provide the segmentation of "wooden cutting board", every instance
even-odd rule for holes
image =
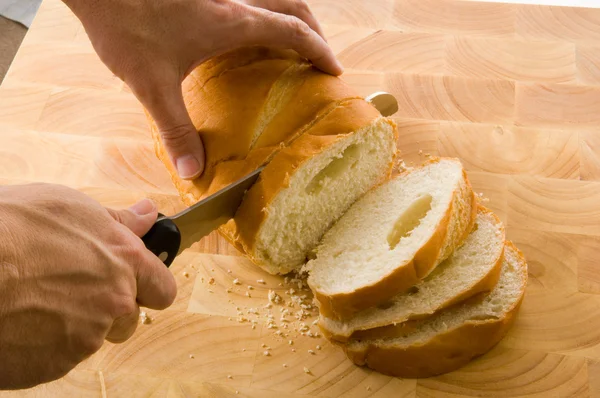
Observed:
[[[343,77],[365,95],[381,89],[394,93],[401,105],[396,117],[400,131],[399,146],[407,163],[419,161],[427,154],[460,157],[473,184],[507,225],[508,236],[523,250],[529,262],[530,276],[526,297],[514,329],[494,350],[454,373],[423,380],[400,380],[351,365],[342,352],[319,337],[300,336],[293,315],[285,330],[278,305],[272,309],[278,329],[268,329],[265,322],[268,289],[276,289],[288,303],[290,285],[255,268],[214,233],[180,256],[172,267],[180,288],[174,306],[162,312],[148,311],[153,322],[140,325],[132,339],[121,345],[106,344],[100,351],[61,380],[25,392],[0,394],[4,396],[83,397],[185,397],[189,396],[324,397],[537,396],[541,397],[600,396],[600,189],[600,10],[436,0],[315,0],[309,1],[347,71]],[[65,184],[82,190],[110,207],[125,207],[146,196],[157,200],[163,213],[171,214],[182,207],[165,170],[154,155],[142,109],[123,84],[99,62],[81,25],[59,0],[45,0],[4,83],[0,88],[0,182],[7,184],[40,181]],[[314,311],[304,322],[316,334]],[[245,318],[259,319],[254,329],[250,321],[238,322],[239,310]]]

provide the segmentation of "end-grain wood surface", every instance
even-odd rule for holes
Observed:
[[[169,310],[148,312],[152,322],[140,325],[135,335],[125,344],[105,346],[63,379],[27,391],[2,393],[0,397],[18,396],[49,397],[215,397],[238,396],[261,397],[456,397],[460,396],[539,397],[600,396],[600,76],[600,10],[448,0],[310,0],[311,7],[324,26],[328,39],[346,68],[344,78],[365,95],[381,89],[393,93],[398,99],[399,146],[407,163],[421,160],[425,154],[460,157],[476,190],[490,199],[488,204],[506,223],[508,236],[523,250],[529,263],[530,281],[518,320],[508,336],[494,350],[451,374],[420,380],[395,379],[352,365],[340,350],[319,337],[299,336],[296,304],[284,323],[279,305],[271,309],[277,328],[267,328],[267,291],[274,288],[288,304],[291,284],[259,271],[214,233],[183,253],[171,268],[180,286],[177,300]],[[168,215],[183,208],[162,164],[155,157],[142,108],[121,82],[97,58],[80,23],[59,0],[45,0],[0,90],[0,183],[13,184],[40,181],[65,184],[82,190],[108,206],[125,207],[144,197],[154,198]],[[314,313],[302,321],[315,333]]]

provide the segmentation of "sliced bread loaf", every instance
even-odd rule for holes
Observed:
[[[511,326],[522,301],[527,281],[527,264],[522,254],[512,243],[507,242],[499,280],[494,289],[482,298],[475,297],[423,320],[409,322],[404,330],[398,330],[395,337],[370,340],[352,340],[344,346],[346,354],[355,364],[364,365],[379,372],[397,377],[414,378],[428,377],[453,371],[493,348],[506,334]]]
[[[192,121],[203,141],[206,155],[206,165],[203,175],[192,181],[180,179],[166,152],[156,123],[148,116],[158,158],[163,161],[177,189],[186,205],[191,205],[266,164],[258,180],[247,193],[234,219],[219,229],[223,236],[255,263],[272,274],[284,274],[303,266],[308,254],[332,223],[360,196],[389,177],[395,158],[397,131],[393,120],[384,117],[341,79],[319,71],[292,51],[255,47],[237,49],[209,60],[198,67],[183,82],[184,101]]]
[[[350,338],[376,338],[395,333],[395,328],[400,327],[406,321],[425,317],[477,294],[493,289],[499,277],[505,243],[505,233],[503,224],[498,217],[480,204],[474,227],[462,246],[456,250],[427,277],[406,292],[395,296],[387,303],[378,307],[369,308],[360,312],[348,320],[342,322],[321,315],[319,324],[325,335],[331,339],[343,342]]]
[[[324,236],[316,251],[316,257],[308,262],[303,270],[309,272],[308,283],[315,294],[322,315],[335,319],[346,319],[367,308],[380,305],[413,286],[428,275],[457,248],[463,243],[472,228],[477,210],[474,194],[460,161],[448,158],[436,158],[428,161],[422,166],[408,170],[370,191],[354,204]]]

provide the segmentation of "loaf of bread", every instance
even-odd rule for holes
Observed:
[[[408,170],[370,191],[353,205],[324,236],[316,251],[316,258],[309,261],[303,269],[309,274],[308,283],[315,294],[322,315],[337,320],[344,320],[367,308],[383,305],[396,295],[406,291],[428,275],[459,246],[463,243],[472,228],[477,210],[475,197],[461,163],[455,159],[433,158],[421,166]]]
[[[478,202],[459,159],[434,158],[392,177],[398,133],[395,123],[381,114],[340,79],[318,71],[294,52],[256,47],[236,50],[204,62],[185,79],[183,87],[185,105],[205,145],[206,163],[204,174],[192,182],[180,179],[169,160],[154,121],[148,116],[158,158],[164,163],[184,203],[189,206],[265,165],[258,180],[247,192],[234,218],[218,231],[253,262],[273,275],[296,271],[308,273],[308,281],[320,309],[320,328],[355,364],[400,377],[426,377],[452,371],[493,347],[507,332],[520,305],[527,280],[527,264],[519,250],[507,240],[501,220]]]
[[[397,131],[394,123],[380,113],[339,78],[321,72],[291,51],[269,49],[257,47],[236,50],[209,60],[193,71],[185,80],[183,86],[184,100],[190,116],[204,143],[206,158],[204,175],[193,181],[181,180],[168,159],[154,120],[148,116],[154,139],[156,153],[166,166],[178,191],[186,205],[191,205],[266,164],[258,180],[247,193],[234,219],[220,228],[221,234],[256,264],[272,274],[284,274],[301,267],[323,234],[344,211],[370,188],[384,181],[390,174],[395,160]]]
[[[523,299],[527,280],[527,264],[522,254],[511,242],[507,242],[505,249],[499,280],[491,292],[480,297],[474,297],[423,320],[410,322],[402,329],[397,329],[395,336],[379,339],[352,340],[343,346],[347,355],[355,364],[367,366],[381,373],[406,378],[417,378],[428,377],[452,371],[466,364],[474,358],[485,353],[495,346],[506,334],[513,322]]]
[[[344,321],[336,321],[321,314],[319,323],[321,328],[329,338],[337,341],[344,342],[351,338],[371,338],[383,337],[395,333],[395,329],[401,328],[406,321],[425,318],[443,309],[480,293],[490,291],[497,283],[503,258],[505,242],[505,233],[503,224],[490,210],[480,205],[474,227],[463,245],[457,249],[426,278],[420,281],[407,292],[397,295],[384,305],[369,308]]]

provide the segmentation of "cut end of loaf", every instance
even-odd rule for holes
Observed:
[[[268,215],[257,236],[253,256],[259,264],[270,272],[283,274],[300,269],[325,232],[357,199],[375,185],[380,183],[389,175],[395,154],[395,133],[393,125],[386,119],[380,118],[353,134],[339,140],[319,154],[302,164],[290,178],[288,186],[281,190],[265,211]]]

